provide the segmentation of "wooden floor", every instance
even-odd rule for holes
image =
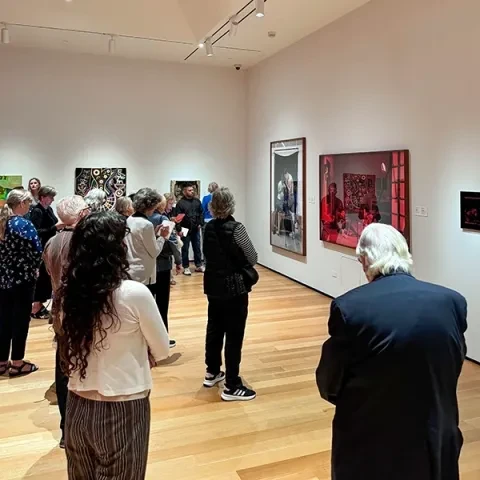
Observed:
[[[179,277],[177,286],[173,287],[170,320],[172,337],[177,340],[178,345],[167,362],[154,370],[154,389],[152,393],[152,417],[148,479],[208,480],[330,480],[330,445],[333,408],[319,398],[314,379],[314,371],[319,359],[321,345],[327,336],[326,323],[330,301],[317,293],[266,270],[261,270],[261,280],[251,298],[250,311],[243,355],[242,372],[245,379],[258,393],[258,398],[251,402],[225,403],[220,400],[218,389],[203,389],[202,382],[204,371],[204,334],[206,319],[206,302],[202,294],[202,276]],[[0,377],[0,480],[24,479],[53,480],[66,478],[66,464],[64,454],[57,446],[59,438],[57,407],[49,405],[42,397],[54,378],[54,357],[51,332],[45,322],[33,321],[28,346],[28,358],[40,365],[40,371],[28,377],[12,380]],[[463,480],[480,480],[480,367],[467,362],[460,383],[461,426],[466,438],[461,463]]]

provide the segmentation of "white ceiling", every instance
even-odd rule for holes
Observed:
[[[65,51],[108,55],[108,35],[116,35],[115,56],[218,66],[230,66],[240,64],[247,68],[272,55],[364,4],[371,0],[265,0],[265,18],[257,18],[253,13],[239,25],[236,37],[227,35],[219,39],[228,30],[228,26],[221,28],[231,16],[242,10],[240,20],[254,9],[254,2],[247,0],[70,0],[0,0],[0,23],[6,23],[10,32],[11,43],[7,45],[0,44],[0,48],[30,47]],[[198,41],[213,35],[215,57],[207,57],[204,50],[197,48]],[[269,38],[268,31],[276,31],[276,38]]]

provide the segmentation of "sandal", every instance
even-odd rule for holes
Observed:
[[[9,362],[4,363],[6,364],[0,365],[0,376],[2,376],[6,374],[10,367],[10,366]]]
[[[32,363],[24,360],[20,366],[15,366],[12,364],[10,364],[10,368],[9,375],[10,377],[14,377],[25,376],[34,372],[38,371],[39,369],[36,365]],[[28,367],[28,369],[24,370],[25,367]]]

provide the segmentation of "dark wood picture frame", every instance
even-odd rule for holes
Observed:
[[[274,141],[270,143],[270,246],[291,252],[302,257],[306,256],[306,237],[307,229],[306,214],[307,210],[306,195],[306,137],[300,137],[291,139]],[[293,192],[288,194],[288,185],[284,191],[284,200],[277,198],[283,194],[278,191],[278,172],[275,168],[275,151],[286,151],[292,150],[292,156],[298,150],[297,166],[295,173],[296,179],[285,170],[284,175],[287,174],[292,178]],[[301,210],[300,215],[296,210],[298,203],[298,191],[300,187]],[[277,189],[273,190],[275,185]]]
[[[319,187],[320,197],[319,216],[320,240],[349,248],[355,248],[362,231],[368,223],[378,222],[392,225],[402,233],[410,246],[411,225],[410,204],[410,151],[405,149],[394,150],[329,154],[319,155]],[[337,198],[337,188],[341,178],[341,193]],[[370,172],[366,166],[369,161],[372,164]],[[359,168],[354,167],[357,161]],[[357,202],[362,197],[362,203]],[[355,219],[357,225],[353,225]]]
[[[471,230],[480,231],[480,192],[464,191],[460,191],[460,208],[461,228],[467,230]]]

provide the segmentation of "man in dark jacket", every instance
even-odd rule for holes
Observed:
[[[332,302],[329,324],[330,339],[325,342],[317,374],[317,384],[323,398],[337,406],[333,424],[332,479],[340,480],[459,480],[458,460],[463,441],[458,425],[459,421],[456,389],[466,352],[464,334],[466,330],[467,305],[465,299],[455,291],[416,280],[411,274],[412,260],[405,238],[391,226],[374,224],[365,228],[356,251],[369,283],[338,298]]]
[[[185,275],[190,276],[191,272],[189,265],[189,251],[191,242],[194,254],[194,260],[197,272],[202,273],[205,271],[202,264],[201,241],[201,230],[204,220],[202,204],[199,199],[195,197],[194,187],[190,185],[186,185],[183,191],[183,198],[176,204],[175,215],[186,214],[180,224],[180,227],[188,229],[188,234],[183,237],[182,257],[182,261]]]

